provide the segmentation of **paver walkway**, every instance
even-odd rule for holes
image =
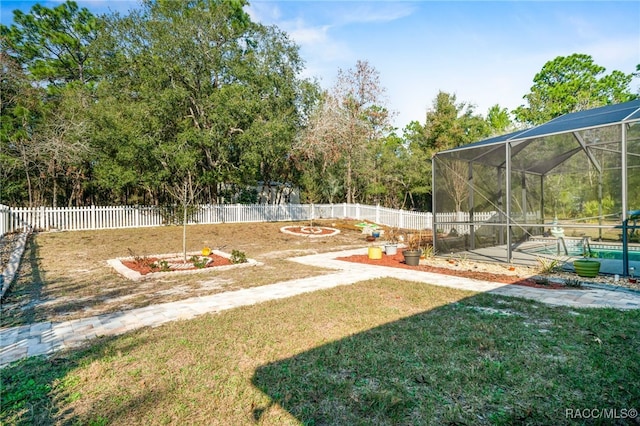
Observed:
[[[58,350],[76,346],[98,336],[116,335],[147,326],[155,327],[170,321],[193,318],[201,314],[221,312],[225,310],[342,285],[348,285],[365,280],[384,277],[391,277],[455,288],[537,300],[546,304],[579,307],[611,307],[621,309],[640,309],[640,292],[601,289],[563,290],[548,290],[503,284],[398,268],[376,266],[338,261],[337,257],[366,253],[366,249],[353,250],[305,256],[291,259],[304,264],[338,269],[335,273],[217,294],[150,306],[142,308],[57,323],[43,322],[0,330],[0,367],[24,357],[54,353]]]

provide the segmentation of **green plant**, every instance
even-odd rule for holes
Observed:
[[[435,249],[433,245],[428,244],[424,247],[422,248],[422,252],[426,259],[427,258],[433,258],[435,255]]]
[[[170,271],[170,269],[168,261],[164,260],[160,260],[159,263],[159,267],[160,271],[165,272]]]
[[[565,280],[565,286],[573,288],[580,288],[582,287],[582,283],[579,279],[573,278],[569,278]]]
[[[231,253],[230,261],[234,264],[245,263],[248,261],[246,255],[243,251],[241,251],[234,249]]]
[[[550,284],[548,277],[544,276],[536,276],[531,279],[537,284],[546,286]]]
[[[462,252],[464,253],[460,253],[455,256],[456,262],[460,264],[461,265],[465,266],[467,265],[469,260],[468,255],[469,254]]]
[[[537,257],[536,260],[538,264],[538,268],[537,269],[538,273],[543,274],[550,274],[558,271],[560,267],[560,261],[557,259],[552,259],[540,257]]]
[[[208,263],[208,258],[195,255],[190,258],[190,260],[196,268],[201,269],[205,267]]]

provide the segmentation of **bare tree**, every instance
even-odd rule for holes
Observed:
[[[464,162],[456,161],[452,162],[448,162],[446,166],[442,171],[444,187],[446,191],[451,197],[454,202],[457,213],[458,212],[462,211],[462,203],[469,197],[468,172],[468,164]]]
[[[355,202],[358,189],[354,178],[358,168],[368,163],[361,158],[367,153],[366,147],[371,141],[381,137],[390,127],[390,113],[383,106],[385,89],[380,85],[379,73],[367,61],[357,61],[355,69],[339,70],[336,84],[330,92],[325,94],[322,102],[310,120],[306,133],[294,148],[302,157],[319,163],[322,177],[330,166],[340,162],[344,163],[344,185],[346,201],[350,203]]]

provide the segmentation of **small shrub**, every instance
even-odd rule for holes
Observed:
[[[565,286],[573,288],[580,288],[582,287],[582,283],[579,279],[573,278],[569,278],[565,280]]]
[[[159,263],[159,267],[160,271],[165,272],[167,272],[171,270],[169,266],[169,265],[168,261],[164,260],[160,260]]]
[[[190,258],[190,260],[196,268],[201,269],[207,266],[208,260],[206,257],[202,257],[195,255]]]
[[[433,245],[426,245],[422,250],[422,252],[425,257],[425,258],[429,259],[433,258],[435,254],[435,250]]]
[[[535,283],[537,284],[546,286],[550,284],[550,283],[549,279],[545,276],[536,276],[532,278]]]
[[[537,258],[538,266],[538,272],[542,274],[550,274],[558,271],[560,267],[560,261],[557,259],[550,259],[539,257]]]
[[[231,253],[230,261],[234,264],[245,263],[248,261],[245,253],[241,251],[233,249]]]

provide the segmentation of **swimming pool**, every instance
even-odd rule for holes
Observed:
[[[592,248],[591,251],[593,257],[604,259],[623,259],[623,254],[622,250],[612,250],[596,249]],[[630,261],[640,261],[640,252],[636,251],[629,250],[628,255]]]
[[[623,254],[621,245],[609,245],[607,244],[589,243],[591,257],[603,259],[617,259],[622,260]],[[534,254],[558,254],[558,247],[556,242],[523,249],[524,252]],[[569,256],[582,256],[584,252],[582,242],[577,242],[572,244],[567,241],[566,248]],[[640,261],[640,247],[634,246],[628,248],[629,261]],[[564,255],[564,248],[562,248],[559,253]],[[589,249],[586,249],[587,253],[589,253]]]

